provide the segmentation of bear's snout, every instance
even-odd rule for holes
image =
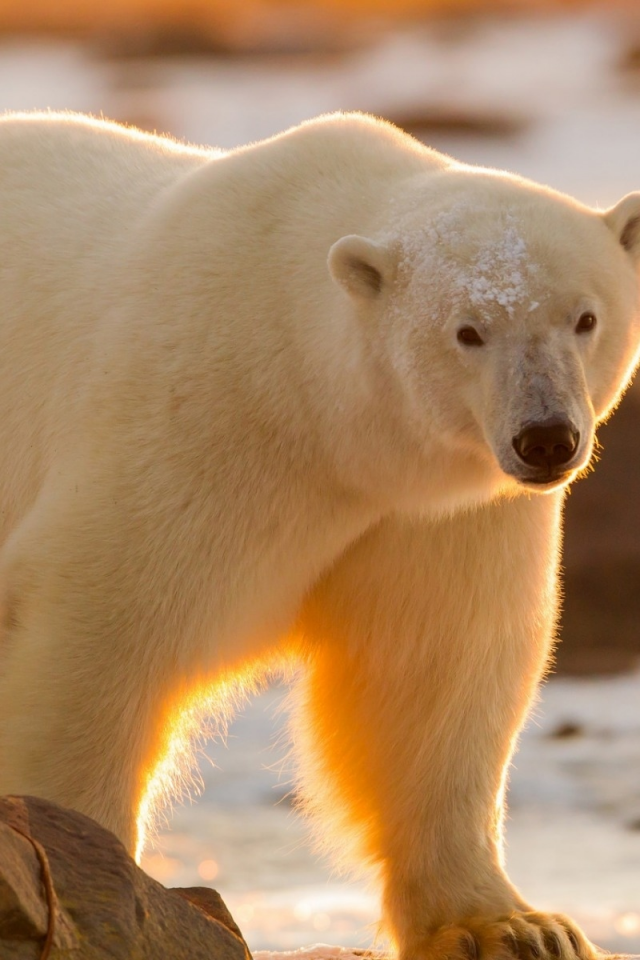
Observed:
[[[552,419],[543,421],[527,423],[512,441],[513,447],[521,461],[527,465],[544,471],[547,476],[555,473],[558,468],[570,462],[578,449],[580,435],[572,423],[565,420]]]

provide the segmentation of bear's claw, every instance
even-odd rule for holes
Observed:
[[[431,938],[416,949],[403,951],[403,960],[593,960],[602,955],[569,919],[561,915],[551,915],[531,911],[517,913],[493,920],[471,918],[453,926],[443,927],[436,931]]]

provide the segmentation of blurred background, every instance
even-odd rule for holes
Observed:
[[[101,4],[78,0],[0,0],[0,110],[80,110],[198,143],[229,147],[264,137],[324,111],[362,109],[390,119],[429,144],[466,161],[513,170],[603,207],[640,185],[640,1],[590,3],[514,0],[121,0]],[[564,611],[557,669],[524,736],[510,783],[507,862],[513,879],[536,907],[572,913],[598,943],[612,950],[640,952],[640,385],[630,391],[613,420],[600,430],[601,460],[595,472],[572,489],[567,508]],[[335,877],[308,849],[303,825],[292,810],[283,739],[282,689],[274,688],[253,703],[231,729],[228,749],[208,741],[201,766],[203,792],[197,803],[180,807],[148,850],[143,866],[166,885],[212,884],[223,893],[253,948],[287,949],[317,941],[366,946],[372,941],[376,896],[364,886]]]

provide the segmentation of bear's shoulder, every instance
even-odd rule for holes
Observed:
[[[422,171],[443,168],[451,163],[450,158],[430,148],[389,121],[360,112],[338,112],[320,116],[290,129],[274,138],[271,142],[280,143],[293,153],[300,153],[316,160],[353,165],[353,170],[362,178],[374,172],[377,167],[385,164],[398,169]]]

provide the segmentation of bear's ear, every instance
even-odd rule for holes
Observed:
[[[374,299],[379,295],[386,281],[389,277],[390,259],[388,250],[383,246],[373,241],[357,235],[350,235],[342,238],[332,245],[329,251],[328,260],[329,271],[333,279],[353,297],[369,299]]]
[[[617,204],[604,214],[605,221],[612,230],[625,250],[627,250],[636,262],[640,262],[640,192],[635,192],[627,195]]]

